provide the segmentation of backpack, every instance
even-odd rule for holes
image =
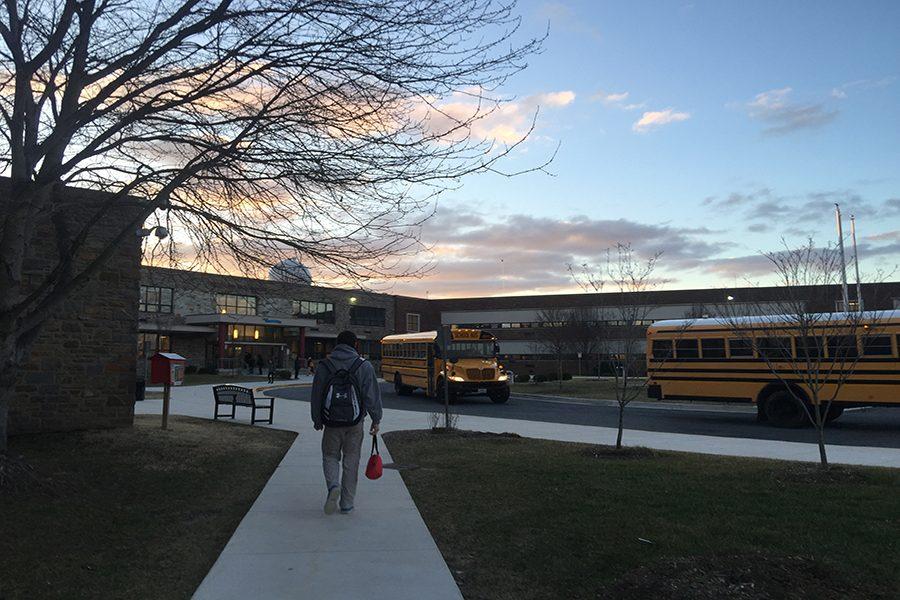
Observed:
[[[344,427],[356,425],[363,419],[365,414],[362,396],[355,374],[365,360],[358,356],[349,369],[337,369],[330,358],[322,362],[331,373],[324,387],[324,394],[322,400],[322,421],[324,425],[335,427]]]

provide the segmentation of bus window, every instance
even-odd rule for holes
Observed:
[[[858,355],[857,340],[855,336],[851,335],[837,335],[833,336],[829,336],[827,340],[827,345],[829,357],[842,359],[851,358],[856,358]]]
[[[750,339],[736,338],[729,338],[728,343],[731,357],[736,358],[753,357],[752,345]]]
[[[869,336],[863,338],[863,353],[867,356],[892,356],[891,338],[890,336],[882,335],[880,336]]]
[[[699,348],[697,339],[680,339],[675,342],[676,355],[678,360],[687,359],[694,359],[699,358]]]
[[[757,347],[760,357],[764,357],[773,360],[780,360],[792,358],[791,338],[787,337],[764,337],[757,339]]]
[[[672,348],[672,340],[652,340],[652,357],[655,359],[666,359],[671,358],[673,353]]]
[[[703,358],[725,358],[725,338],[705,338],[700,340],[702,353]]]
[[[798,337],[795,339],[798,358],[804,358],[808,357],[817,359],[823,356],[824,340],[820,338],[809,336],[805,337]]]

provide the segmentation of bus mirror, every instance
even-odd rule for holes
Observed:
[[[495,342],[494,345],[494,353],[495,355],[499,355],[500,353],[500,346],[499,344]]]

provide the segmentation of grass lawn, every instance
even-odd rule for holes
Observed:
[[[23,456],[36,475],[37,483],[0,490],[0,599],[17,598],[190,598],[294,439],[296,433],[182,417],[170,417],[168,432],[159,429],[159,416],[136,416],[134,428],[71,433],[18,436],[10,439],[10,453]]]
[[[384,435],[395,462],[419,467],[400,472],[467,600],[560,598],[661,599],[760,599],[799,598],[820,600],[900,598],[900,470],[838,467],[823,475],[816,465],[629,449],[623,455],[607,447],[468,433],[397,432]]]
[[[551,395],[577,398],[598,399],[615,399],[615,381],[611,379],[574,379],[566,381],[558,381],[538,383],[514,383],[510,385],[512,393]],[[636,380],[629,384],[629,390],[633,384],[638,387],[643,384],[643,380]],[[646,393],[641,389],[637,400],[646,400]]]

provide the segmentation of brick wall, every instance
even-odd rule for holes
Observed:
[[[44,325],[19,376],[10,405],[9,422],[10,434],[130,426],[133,421],[137,334],[137,318],[140,254],[140,239],[135,235],[128,237],[111,259],[89,282],[70,296]],[[78,257],[76,264],[83,265],[96,254],[103,243],[119,233],[128,221],[135,217],[137,208],[133,201],[113,211],[94,226],[84,250]],[[57,252],[49,224],[42,224],[31,245],[26,263],[26,282],[33,284],[56,264]],[[100,193],[68,188],[60,197],[72,206],[70,223],[74,226],[89,217],[106,196]]]

